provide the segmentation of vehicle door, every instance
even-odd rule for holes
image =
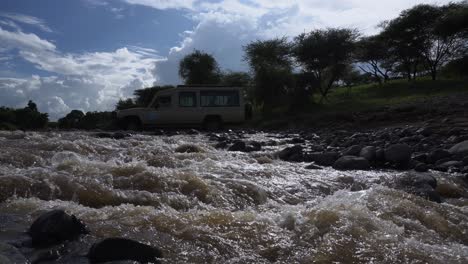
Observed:
[[[175,109],[171,114],[173,118],[172,122],[176,124],[196,124],[200,123],[202,118],[201,116],[200,109],[198,103],[198,91],[180,91],[175,94],[176,99],[177,103],[177,107]]]
[[[167,125],[172,123],[173,119],[171,114],[174,110],[174,104],[173,95],[162,95],[157,97],[154,103],[150,108],[151,110],[146,113],[147,124],[158,126],[159,125]]]

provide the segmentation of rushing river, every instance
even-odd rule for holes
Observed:
[[[26,238],[24,232],[38,215],[47,210],[61,208],[81,219],[90,228],[90,234],[61,248],[63,256],[58,262],[51,261],[43,263],[87,263],[86,252],[94,242],[107,237],[127,237],[161,248],[165,256],[164,263],[468,263],[468,203],[462,198],[439,204],[387,187],[383,183],[402,172],[356,171],[342,172],[327,168],[322,170],[308,170],[305,163],[290,163],[275,158],[274,153],[288,145],[272,135],[263,133],[248,135],[251,139],[262,142],[274,140],[279,141],[279,146],[263,147],[260,152],[242,153],[216,149],[206,134],[165,136],[137,135],[119,140],[95,137],[92,133],[76,132],[0,132],[0,244],[0,262],[15,253],[5,244]],[[180,153],[175,150],[185,144],[195,145],[195,153]],[[29,248],[20,248],[21,254],[31,257],[36,253]],[[433,173],[438,180],[448,180],[450,176]]]

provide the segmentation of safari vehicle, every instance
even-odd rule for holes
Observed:
[[[145,127],[180,126],[202,126],[207,129],[211,130],[220,128],[223,124],[234,123],[240,123],[251,117],[251,110],[249,105],[245,103],[242,87],[218,86],[190,86],[180,85],[175,88],[158,91],[155,96],[147,107],[133,108],[117,111],[117,117],[123,129],[135,130]]]

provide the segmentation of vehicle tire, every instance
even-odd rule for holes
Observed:
[[[216,116],[211,116],[213,117],[206,117],[203,124],[203,128],[206,130],[210,131],[214,131],[218,130],[222,128],[222,122],[220,118]]]
[[[137,131],[141,130],[142,126],[140,120],[137,118],[127,118],[125,121],[125,130],[136,131]]]

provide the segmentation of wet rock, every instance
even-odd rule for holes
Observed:
[[[381,148],[377,148],[376,151],[376,160],[379,161],[384,161],[385,159],[385,151]]]
[[[463,190],[461,189],[457,186],[453,184],[447,183],[442,183],[437,185],[436,190],[439,195],[446,198],[461,198],[463,195]]]
[[[430,169],[429,168],[426,164],[422,163],[417,163],[414,168],[415,171],[420,172],[426,172]]]
[[[447,171],[452,169],[457,168],[462,166],[462,162],[460,161],[447,161],[442,163],[438,165],[437,165],[435,169],[441,171]]]
[[[242,141],[237,141],[232,144],[234,145],[231,145],[228,149],[228,151],[245,151],[246,147],[246,143]]]
[[[437,180],[433,177],[429,175],[423,174],[419,174],[407,173],[397,178],[395,188],[402,190],[415,195],[420,196],[434,202],[441,202],[440,195],[434,190],[437,186]]]
[[[415,132],[422,135],[426,137],[431,136],[434,132],[432,128],[426,127],[424,127],[419,129]]]
[[[298,145],[296,145],[292,147],[288,147],[282,150],[278,153],[278,156],[281,160],[288,161],[298,162],[303,161],[304,157],[303,150],[302,146]]]
[[[362,148],[358,145],[354,145],[350,147],[343,152],[343,155],[346,156],[359,156],[361,149]]]
[[[405,144],[393,144],[386,148],[384,153],[385,157],[385,160],[393,163],[400,164],[405,165],[403,164],[408,164],[411,158],[412,151],[410,147],[411,146],[409,146]]]
[[[461,142],[455,145],[449,149],[449,152],[452,154],[461,155],[468,154],[468,140]]]
[[[427,161],[427,157],[428,155],[424,153],[423,154],[419,154],[414,156],[413,159],[415,161],[422,163],[426,163]]]
[[[268,164],[273,163],[273,160],[266,156],[259,156],[261,157],[257,157],[256,159],[259,164]]]
[[[138,242],[133,240],[122,238],[108,238],[94,244],[89,251],[88,256],[90,263],[100,263],[114,261],[119,261],[130,260],[137,261],[141,263],[160,263],[158,259],[162,258],[163,255],[160,249],[144,244]]]
[[[450,157],[452,155],[447,150],[441,149],[437,149],[432,151],[428,154],[426,161],[427,159],[427,163],[433,164],[437,162],[439,160]]]
[[[306,169],[315,170],[319,170],[323,169],[323,168],[314,164],[309,164],[311,165],[308,165],[304,168]]]
[[[201,133],[197,130],[195,129],[191,129],[189,130],[188,131],[187,129],[186,134],[191,135],[197,135]]]
[[[44,247],[60,243],[69,240],[77,239],[82,234],[88,234],[88,231],[83,223],[73,215],[68,214],[62,210],[53,210],[40,215],[32,224],[28,232],[32,239],[33,247]]]
[[[246,144],[245,152],[249,152],[260,151],[262,147],[261,144],[261,143],[255,141],[251,141]]]
[[[359,156],[364,158],[368,160],[370,162],[372,162],[376,160],[376,148],[373,146],[367,146],[361,149]]]
[[[114,133],[100,132],[98,133],[96,133],[95,136],[99,138],[105,138],[118,139],[122,139],[132,136],[129,134],[118,132]]]
[[[196,145],[188,144],[184,144],[179,146],[175,149],[175,152],[180,153],[201,153],[205,151],[200,147]]]
[[[322,166],[332,166],[339,157],[339,153],[335,152],[325,152],[321,153],[315,152],[316,153],[311,153],[307,155],[308,160],[312,161],[316,164]]]
[[[165,131],[161,129],[158,129],[153,131],[152,135],[159,136],[164,135],[165,133]]]
[[[344,156],[340,158],[334,163],[333,168],[340,170],[365,170],[370,168],[370,165],[367,159],[361,157],[349,156]]]
[[[467,156],[463,158],[462,161],[464,165],[468,165],[468,156]]]
[[[228,144],[228,142],[224,141],[217,143],[214,147],[217,149],[223,149],[227,148]]]

